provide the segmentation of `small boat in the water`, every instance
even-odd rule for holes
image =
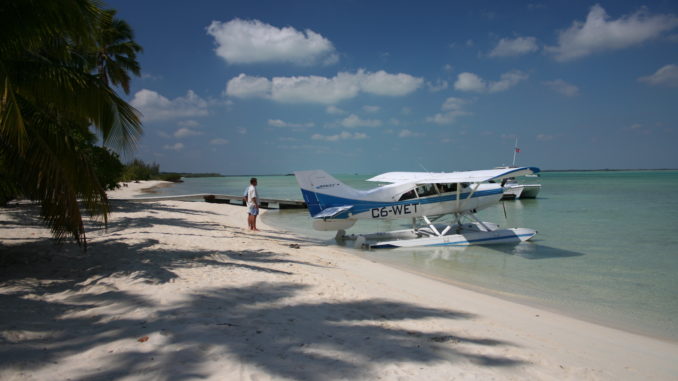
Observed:
[[[536,198],[541,188],[541,184],[520,184],[512,177],[504,180],[502,184],[504,191],[503,195],[501,199],[504,200],[527,199],[532,199]],[[516,138],[513,157],[513,163],[511,167],[505,166],[496,168],[515,168],[516,154],[520,152],[520,149],[517,145],[518,139]],[[531,177],[538,177],[538,174],[531,174]]]

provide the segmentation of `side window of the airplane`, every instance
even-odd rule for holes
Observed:
[[[457,184],[455,183],[450,183],[446,184],[437,184],[439,189],[441,193],[445,193],[456,192]]]
[[[416,198],[416,195],[414,190],[410,190],[410,191],[405,193],[400,197],[399,201],[402,201],[410,199]]]
[[[425,184],[417,187],[417,194],[421,197],[425,197],[430,196],[436,194],[436,191],[433,185],[434,184]]]

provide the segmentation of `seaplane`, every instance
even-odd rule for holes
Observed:
[[[378,175],[366,180],[382,184],[369,190],[358,190],[346,185],[322,170],[298,171],[294,173],[313,221],[314,229],[322,231],[336,231],[337,240],[355,240],[354,246],[372,249],[427,246],[460,246],[517,243],[531,239],[538,231],[527,228],[501,228],[495,223],[481,221],[475,216],[476,212],[496,204],[502,199],[506,179],[539,173],[539,169],[535,167],[520,167],[483,170],[435,173],[423,172],[390,172]],[[412,228],[385,232],[347,235],[345,231],[361,219],[374,220],[411,219]],[[454,216],[449,224],[433,223],[441,218],[449,215]]]

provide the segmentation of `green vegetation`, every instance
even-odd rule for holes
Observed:
[[[18,194],[40,203],[43,220],[51,229],[54,237],[60,240],[69,236],[86,247],[86,241],[81,208],[97,221],[106,223],[109,207],[105,189],[115,186],[115,179],[120,170],[118,155],[109,149],[96,146],[93,142],[100,139],[104,145],[118,152],[131,152],[143,130],[138,112],[117,95],[114,87],[129,93],[130,73],[138,76],[141,71],[135,57],[142,48],[134,42],[131,28],[123,21],[116,18],[114,11],[101,9],[97,0],[3,0],[0,4],[0,24],[3,28],[0,43],[0,175],[0,203]]]
[[[143,160],[135,159],[132,162],[126,165],[122,177],[122,181],[128,182],[131,181],[140,181],[147,180],[156,179],[159,174],[159,165],[154,163],[155,164],[147,164],[142,161]]]

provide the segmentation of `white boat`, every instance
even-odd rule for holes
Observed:
[[[502,185],[504,189],[502,200],[529,199],[535,199],[541,189],[541,184],[520,184],[513,178],[509,178],[504,181]],[[520,150],[517,145],[518,139],[516,138],[513,157],[513,162],[511,167],[496,167],[499,168],[515,168],[516,155]],[[538,177],[538,174],[531,174],[530,177]]]
[[[532,198],[536,198],[541,188],[541,184],[520,184],[514,179],[509,179],[504,185],[504,193],[501,200],[510,200]]]

